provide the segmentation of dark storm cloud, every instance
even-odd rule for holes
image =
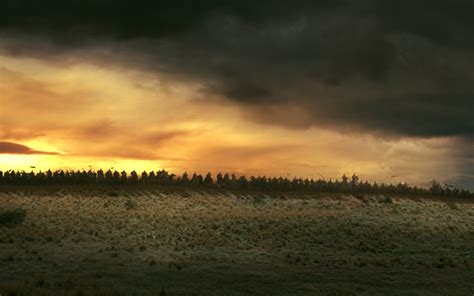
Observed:
[[[458,186],[456,187],[474,190],[474,136],[470,135],[465,137],[452,139],[452,140],[448,147],[443,148],[450,151],[450,157],[447,161],[453,163],[458,163],[458,170],[457,175],[452,176],[446,180],[447,184]]]
[[[40,151],[36,150],[24,145],[12,142],[10,142],[0,141],[0,154],[33,154],[52,155],[56,155],[60,153],[54,152]]]
[[[267,17],[278,17],[291,15],[299,13],[299,9],[308,8],[314,9],[332,6],[331,2],[338,2],[326,0],[301,1],[301,6],[297,9],[291,4],[281,0],[273,1],[274,0],[252,1],[247,0],[239,1],[203,0],[199,1],[185,0],[176,1],[166,0],[151,1],[109,0],[72,0],[68,1],[54,0],[39,1],[35,0],[7,0],[2,3],[1,22],[2,28],[17,29],[24,32],[44,33],[62,41],[77,41],[85,36],[103,36],[121,39],[130,39],[142,37],[158,38],[169,35],[174,35],[190,30],[201,23],[203,19],[213,14],[224,14],[235,15],[246,21],[254,23],[265,21]]]
[[[472,17],[474,2],[469,0],[442,1],[438,0],[286,1],[80,1],[16,1],[4,1],[0,14],[0,47],[4,53],[43,57],[72,56],[97,62],[106,61],[167,75],[179,80],[199,82],[210,95],[216,95],[242,106],[252,120],[295,128],[315,126],[401,136],[468,136],[474,133],[474,24]]]

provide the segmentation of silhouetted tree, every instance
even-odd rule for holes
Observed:
[[[190,182],[187,172],[184,172],[181,178],[181,183],[184,185],[188,185]]]
[[[130,183],[134,184],[138,183],[138,176],[136,172],[136,171],[133,170],[130,174],[130,175],[129,179]]]
[[[123,171],[121,172],[120,183],[124,184],[128,183],[128,176],[126,172],[127,171]]]
[[[132,184],[154,184],[158,185],[201,186],[225,188],[230,189],[246,189],[280,191],[342,192],[360,193],[403,194],[425,194],[462,197],[473,197],[474,195],[469,190],[460,189],[450,185],[443,186],[436,180],[431,181],[429,188],[412,187],[405,183],[400,182],[396,185],[392,184],[361,182],[358,176],[353,174],[349,183],[347,177],[343,175],[341,181],[328,181],[321,179],[316,180],[307,178],[303,179],[295,177],[291,180],[280,177],[250,176],[248,180],[246,176],[237,177],[233,175],[219,173],[215,183],[210,172],[204,178],[194,173],[190,180],[186,171],[180,178],[163,170],[156,172],[141,172],[140,178],[134,170],[129,175],[124,171],[120,172],[109,170],[105,173],[101,170],[95,172],[91,170],[87,171],[68,171],[58,170],[54,171],[48,170],[44,172],[40,171],[38,173],[12,170],[0,171],[0,185],[38,185],[59,184],[63,185],[86,184],[107,184],[114,185],[127,183]]]
[[[144,183],[148,183],[149,179],[148,181],[148,173],[145,171],[143,171],[141,175],[140,182]]]
[[[209,171],[206,175],[206,176],[203,181],[204,185],[208,186],[212,186],[214,182],[213,181],[212,176],[210,172]]]

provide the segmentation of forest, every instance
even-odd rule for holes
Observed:
[[[411,186],[406,183],[391,184],[363,181],[354,173],[350,178],[343,174],[340,180],[330,180],[306,178],[299,178],[255,176],[251,176],[217,173],[214,178],[210,172],[204,176],[194,173],[190,176],[186,171],[180,176],[165,170],[138,173],[134,171],[128,173],[124,171],[120,172],[109,170],[105,171],[101,169],[97,171],[89,170],[66,171],[62,170],[31,172],[9,170],[4,172],[0,170],[0,185],[91,185],[95,184],[112,185],[169,185],[187,187],[202,187],[224,189],[234,189],[289,192],[294,191],[340,193],[391,194],[405,194],[447,196],[473,198],[474,194],[468,190],[445,184],[444,186],[433,178],[428,187]]]

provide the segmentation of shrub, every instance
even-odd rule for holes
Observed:
[[[365,204],[368,204],[369,202],[365,196],[359,195],[354,195],[355,198],[359,200]]]
[[[131,210],[136,209],[138,205],[137,204],[136,202],[129,199],[125,202],[125,207],[127,210]]]
[[[454,202],[447,202],[447,206],[451,209],[453,210],[457,210],[459,209],[456,203]]]
[[[381,203],[388,204],[392,204],[393,202],[392,198],[391,198],[388,196],[382,196],[379,198],[379,202]]]
[[[0,226],[4,225],[5,226],[14,226],[22,223],[26,215],[26,211],[23,209],[18,209],[20,208],[17,209],[0,211]]]
[[[108,192],[108,196],[111,197],[118,197],[119,196],[118,192],[112,191],[110,192]]]

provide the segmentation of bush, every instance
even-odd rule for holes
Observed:
[[[125,208],[128,210],[132,210],[136,209],[138,205],[137,204],[136,202],[129,199],[125,202]]]
[[[118,192],[112,191],[110,192],[108,192],[108,196],[111,197],[118,197],[119,196]]]
[[[381,203],[388,204],[392,204],[393,202],[392,198],[391,198],[388,196],[383,196],[379,197],[379,202]]]
[[[23,209],[15,209],[13,210],[6,210],[0,211],[0,226],[14,226],[22,223],[26,215],[26,211]]]

